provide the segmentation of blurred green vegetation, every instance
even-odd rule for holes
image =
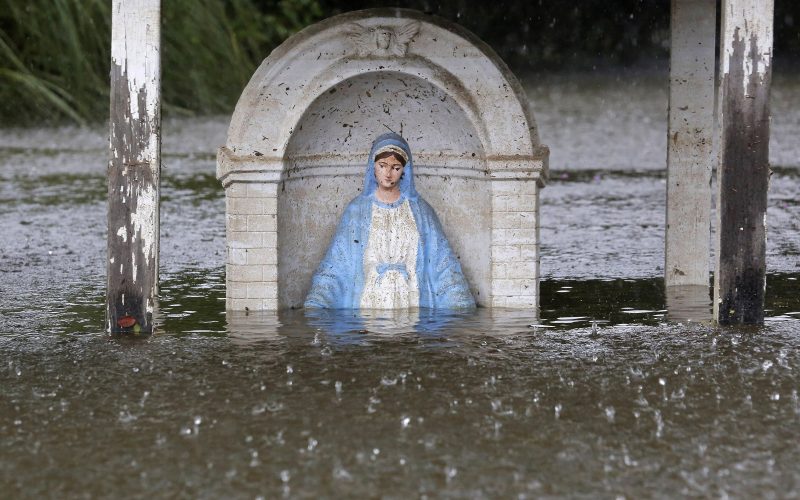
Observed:
[[[459,0],[162,0],[163,46],[162,90],[164,115],[230,113],[240,93],[259,63],[289,35],[318,20],[345,11],[382,6],[414,8],[459,23],[490,44],[516,72],[604,69],[630,65],[654,65],[665,69],[668,55],[670,2],[666,0],[575,0],[502,0],[491,2]],[[111,0],[0,0],[0,126],[66,120],[82,123],[103,120],[108,116]],[[796,62],[800,53],[800,3],[795,0],[775,0],[775,55],[785,66]]]
[[[68,120],[83,124],[104,119],[108,116],[111,10],[111,0],[0,0],[0,125],[35,124],[44,121]],[[322,18],[322,9],[315,0],[162,0],[163,45],[162,74],[163,109],[165,114],[230,113],[249,78],[266,55],[291,34]]]
[[[110,27],[110,4],[104,0],[56,0],[24,1],[4,0],[5,6],[0,8],[0,114],[4,125],[10,122],[26,122],[48,117],[66,117],[78,122],[101,116],[102,110],[108,108],[108,70]]]

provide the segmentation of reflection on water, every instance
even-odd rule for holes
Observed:
[[[778,93],[784,118],[775,129],[779,162],[770,189],[766,325],[758,328],[714,328],[708,322],[710,303],[708,288],[665,291],[662,281],[664,204],[663,148],[647,141],[663,141],[664,92],[645,86],[628,93],[616,82],[614,91],[548,84],[531,90],[544,142],[553,148],[553,176],[542,196],[542,311],[477,310],[447,313],[428,311],[392,314],[287,311],[280,314],[224,312],[224,201],[208,149],[224,126],[222,121],[184,122],[185,132],[167,136],[164,158],[159,329],[152,337],[109,337],[102,333],[105,279],[105,131],[91,148],[84,132],[17,131],[0,134],[0,444],[0,490],[4,497],[413,497],[630,497],[677,496],[800,497],[800,293],[800,214],[796,134],[789,134],[798,94]],[[51,150],[34,154],[27,150],[43,144]]]
[[[682,286],[674,286],[666,288],[666,299],[669,321],[680,322],[691,322],[689,321],[709,323],[712,319],[711,286],[684,285]]]

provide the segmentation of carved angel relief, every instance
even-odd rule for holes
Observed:
[[[348,38],[353,44],[359,56],[405,56],[410,42],[419,31],[420,23],[415,21],[398,27],[383,26],[371,27],[365,27],[353,22],[346,27],[345,32]]]

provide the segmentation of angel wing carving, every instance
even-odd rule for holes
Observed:
[[[344,27],[344,32],[348,39],[353,45],[356,51],[359,56],[365,56],[375,51],[376,47],[373,34],[371,29],[362,26],[356,23],[350,23]]]
[[[396,56],[405,56],[407,52],[409,44],[413,38],[419,31],[420,23],[415,21],[416,22],[411,22],[397,28],[394,33],[393,42],[390,46],[389,50]]]

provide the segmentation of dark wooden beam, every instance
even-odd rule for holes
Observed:
[[[720,133],[720,164],[718,168],[717,229],[717,255],[714,292],[714,319],[721,324],[758,324],[763,323],[766,267],[766,223],[767,197],[770,172],[768,155],[769,135],[769,96],[771,76],[773,12],[773,0],[724,0],[722,4],[720,82],[718,106]]]

